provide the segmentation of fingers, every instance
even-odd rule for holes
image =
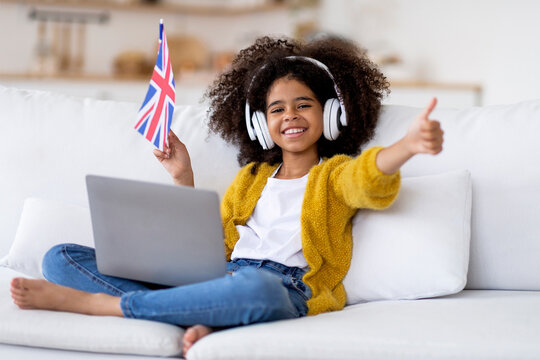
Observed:
[[[170,148],[166,148],[165,151],[166,152],[163,152],[158,149],[153,149],[153,153],[156,158],[160,161],[170,158]]]
[[[158,160],[162,161],[166,159],[170,159],[173,153],[177,153],[179,149],[184,149],[185,146],[171,129],[169,132],[169,144],[165,146],[164,151],[160,151],[159,149],[153,149],[153,153]]]
[[[443,151],[442,141],[438,141],[436,142],[426,142],[424,145],[424,149],[423,153],[434,155],[438,154]]]
[[[177,136],[171,129],[169,132],[169,144],[183,144]]]
[[[443,133],[440,122],[435,120],[430,120],[429,117],[437,104],[437,100],[434,96],[425,109],[419,114],[411,125],[406,136],[409,146],[409,148],[412,154],[426,153],[431,154],[437,154],[442,151],[443,137]]]
[[[178,137],[176,135],[171,128],[169,131],[169,136],[170,140],[171,138],[179,141]]]
[[[158,149],[153,149],[153,153],[156,158],[160,161],[162,161],[171,157],[171,153],[174,148],[174,143],[175,141],[181,144],[180,140],[178,139],[172,130],[170,130],[169,133],[169,142],[168,147],[166,144],[164,150],[165,151],[162,151]]]
[[[442,145],[444,141],[443,137],[444,131],[440,127],[440,123],[437,121],[429,121],[434,124],[432,124],[429,129],[421,130],[420,135],[421,142],[425,152],[431,154],[439,154],[442,150]]]
[[[420,126],[420,131],[423,132],[435,132],[438,130],[440,130],[440,122],[436,120],[428,120],[430,119],[423,121]]]
[[[168,144],[171,151],[174,151],[175,149],[176,148],[184,146],[184,144],[171,129],[169,131]]]
[[[436,106],[437,104],[437,98],[435,97],[433,97],[428,105],[422,112],[420,116],[426,120],[430,119],[429,118],[429,116]]]
[[[434,154],[439,154],[442,150],[443,136],[444,132],[442,130],[439,121],[429,119],[430,115],[435,108],[437,104],[437,98],[433,97],[428,105],[424,110],[420,116],[425,120],[421,123],[420,130],[420,137],[422,141],[424,148],[427,153]]]

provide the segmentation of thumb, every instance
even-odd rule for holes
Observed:
[[[169,131],[169,140],[175,143],[182,143],[177,136],[173,131],[171,128]]]
[[[424,120],[428,120],[429,116],[437,104],[437,98],[435,97],[433,97],[428,105],[422,112],[420,115]]]

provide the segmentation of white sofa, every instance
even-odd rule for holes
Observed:
[[[348,274],[349,304],[344,310],[305,318],[219,331],[199,341],[186,356],[192,359],[540,359],[540,185],[540,169],[537,158],[540,154],[540,99],[517,104],[459,110],[439,108],[434,113],[445,131],[445,149],[439,156],[418,156],[403,167],[403,206],[383,214],[364,212],[355,218],[355,275]],[[153,157],[150,145],[132,129],[138,104],[79,99],[61,95],[0,87],[0,217],[0,257],[5,255],[0,268],[0,347],[1,359],[121,359],[163,356],[180,356],[181,327],[131,319],[103,318],[54,312],[18,310],[9,297],[8,284],[12,276],[36,276],[36,256],[47,240],[92,243],[87,216],[84,176],[89,173],[158,182],[171,183],[167,174]],[[221,196],[238,169],[234,149],[214,136],[208,136],[204,124],[206,108],[202,105],[177,107],[173,128],[191,152],[197,186],[215,189]],[[374,144],[387,145],[401,137],[420,109],[402,106],[384,106]],[[420,217],[407,207],[410,202],[425,210]],[[383,240],[368,242],[379,237],[383,228],[389,229]],[[469,177],[461,171],[467,170],[473,185],[471,198]]]

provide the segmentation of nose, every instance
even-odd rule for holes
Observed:
[[[284,116],[284,120],[293,120],[298,118],[298,116],[294,108],[287,108],[285,111]]]

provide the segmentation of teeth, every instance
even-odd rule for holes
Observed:
[[[294,129],[289,129],[284,132],[284,134],[291,134],[300,133],[305,131],[305,129],[300,129],[296,128]]]

